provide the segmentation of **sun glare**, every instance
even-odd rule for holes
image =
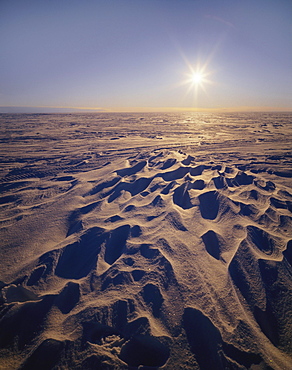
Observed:
[[[183,74],[184,78],[180,83],[179,86],[185,86],[186,88],[185,94],[182,96],[182,100],[190,100],[190,95],[193,100],[191,104],[195,106],[199,106],[199,99],[200,103],[206,100],[206,95],[208,95],[208,85],[214,84],[212,78],[214,71],[210,70],[209,67],[210,57],[204,62],[199,60],[194,64],[191,63],[186,56],[182,52],[182,56],[186,64],[188,70]]]
[[[210,79],[209,80],[210,72],[206,70],[207,65],[202,65],[204,66],[198,66],[194,68],[190,66],[189,65],[190,71],[191,72],[187,74],[187,78],[184,83],[188,85],[189,85],[188,93],[189,92],[194,91],[195,95],[199,94],[199,91],[202,90],[206,93],[206,87],[207,85],[212,83]]]
[[[192,72],[189,76],[189,81],[193,87],[200,87],[204,88],[204,85],[209,82],[207,78],[207,73],[202,70],[195,70],[197,71],[192,71]]]
[[[192,75],[191,79],[194,84],[199,84],[203,81],[204,77],[204,75],[200,72],[196,72]]]

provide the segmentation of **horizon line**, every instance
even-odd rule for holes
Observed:
[[[181,107],[113,107],[109,108],[103,107],[83,107],[61,106],[36,106],[20,105],[22,106],[14,105],[0,105],[0,113],[29,113],[62,113],[62,111],[65,113],[79,113],[83,112],[100,113],[145,113],[158,112],[156,113],[195,112],[217,113],[230,112],[292,112],[292,107],[282,107],[260,106],[242,106],[232,107],[210,108]],[[39,112],[34,112],[35,110],[39,110]]]

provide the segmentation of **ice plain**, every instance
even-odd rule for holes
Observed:
[[[85,114],[1,114],[0,223],[1,250],[0,289],[0,366],[4,369],[177,369],[290,369],[292,365],[292,192],[291,113],[107,113]]]

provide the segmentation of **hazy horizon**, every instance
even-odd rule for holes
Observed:
[[[97,108],[92,108],[58,107],[24,107],[12,106],[4,107],[0,106],[0,114],[39,114],[61,113],[67,114],[81,113],[79,114],[86,113],[246,113],[268,113],[279,112],[288,113],[292,113],[292,108],[280,107],[246,107],[224,108],[218,109],[190,108],[168,107],[153,108],[149,107],[139,108],[135,107],[135,108],[126,107],[119,109],[114,110]]]

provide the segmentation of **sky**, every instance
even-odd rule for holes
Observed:
[[[69,109],[101,111],[219,110],[292,110],[292,0],[89,0],[0,0],[0,112],[38,109],[42,111]],[[194,72],[198,72],[195,83],[192,77]]]

